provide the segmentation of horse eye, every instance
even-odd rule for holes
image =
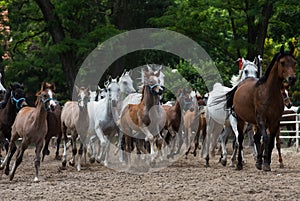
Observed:
[[[285,62],[283,60],[281,63],[281,66],[285,67],[284,66]]]
[[[245,74],[247,75],[249,73],[248,70],[245,70]]]
[[[128,84],[127,81],[124,81],[123,84],[126,85]]]

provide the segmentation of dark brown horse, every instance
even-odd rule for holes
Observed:
[[[242,158],[243,138],[244,140],[243,131],[245,122],[248,122],[257,125],[257,132],[254,137],[254,139],[258,153],[256,165],[257,169],[262,169],[262,164],[264,163],[263,170],[270,171],[271,155],[274,145],[274,141],[276,136],[279,131],[280,121],[284,108],[284,105],[282,99],[282,95],[280,91],[281,86],[284,80],[288,82],[290,86],[296,82],[295,70],[296,60],[293,55],[294,49],[293,46],[289,52],[284,52],[284,47],[282,46],[279,53],[275,54],[263,77],[258,80],[254,78],[248,78],[240,84],[235,93],[233,99],[233,107],[238,119],[238,128],[239,134],[238,138],[239,146],[237,169],[241,170],[243,167]],[[261,136],[263,137],[264,155],[264,162],[263,160],[263,153],[261,147],[261,141],[260,143]],[[270,134],[267,134],[267,129],[269,130]]]
[[[47,118],[48,130],[47,134],[45,138],[45,144],[42,153],[42,162],[44,159],[45,155],[49,155],[50,153],[49,149],[48,149],[50,141],[52,138],[53,137],[57,137],[56,146],[56,150],[55,159],[60,160],[59,153],[59,149],[62,136],[61,127],[61,119],[60,121],[61,112],[62,108],[56,100],[56,105],[52,109],[47,112]],[[45,87],[50,89],[54,91],[55,93],[56,88],[54,83],[50,84],[51,83],[45,83]]]
[[[4,144],[7,152],[8,149],[8,141],[6,140],[10,140],[11,136],[11,127],[13,124],[16,116],[19,109],[26,105],[24,88],[23,84],[15,83],[14,84],[10,84],[10,85],[5,95],[5,97],[2,103],[4,108],[0,110],[0,144],[1,150]],[[13,149],[16,150],[16,148]]]
[[[45,83],[42,83],[42,90],[36,94],[37,98],[36,103],[36,107],[24,107],[19,111],[17,115],[14,123],[12,127],[11,138],[9,145],[9,149],[1,167],[2,169],[6,165],[5,171],[6,175],[9,171],[9,164],[13,154],[12,150],[15,145],[15,143],[21,136],[22,141],[18,148],[15,162],[9,176],[9,178],[11,181],[14,177],[15,172],[17,168],[22,162],[23,154],[30,144],[35,144],[36,148],[35,152],[36,156],[34,164],[35,166],[35,176],[34,181],[38,181],[38,172],[40,164],[40,155],[44,144],[44,140],[47,133],[48,128],[47,123],[47,110],[49,110],[51,105],[54,104],[53,99],[54,94],[52,90],[47,88],[45,90]]]

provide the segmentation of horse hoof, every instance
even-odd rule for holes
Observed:
[[[281,168],[284,168],[283,162],[282,164],[281,162],[279,167]]]
[[[9,169],[5,169],[4,173],[5,175],[9,175]]]
[[[242,170],[243,169],[243,165],[241,164],[237,164],[236,169],[238,170]]]
[[[63,161],[62,164],[63,167],[66,167],[66,161]]]
[[[36,183],[40,181],[39,180],[38,177],[35,177],[34,179],[34,183],[35,181]]]
[[[91,164],[95,163],[95,161],[96,161],[94,157],[92,158],[89,159],[89,160]]]
[[[55,156],[55,160],[61,160],[61,156],[57,155]]]
[[[10,175],[9,176],[9,180],[12,181],[14,177],[14,175],[12,174]]]
[[[193,152],[194,157],[196,157],[197,153],[195,152]]]
[[[227,162],[226,160],[222,160],[220,161],[223,166],[226,166]]]
[[[211,166],[209,164],[205,164],[205,165],[203,166],[207,168]]]
[[[72,166],[76,165],[75,164],[74,162],[70,161],[69,160],[69,165]]]
[[[256,163],[255,165],[258,170],[262,170],[262,164],[260,163]]]
[[[270,165],[268,164],[264,164],[263,169],[265,171],[271,171]]]

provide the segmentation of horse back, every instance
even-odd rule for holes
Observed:
[[[65,125],[66,127],[71,128],[75,128],[76,122],[78,121],[79,115],[79,110],[78,103],[73,101],[69,101],[67,102],[66,102],[62,110],[61,115],[61,123]]]

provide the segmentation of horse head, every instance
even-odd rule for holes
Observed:
[[[256,64],[255,60],[252,62],[248,60],[244,60],[242,57],[242,69],[237,76],[235,75],[232,76],[231,81],[232,86],[236,86],[237,85],[241,82],[247,78],[252,77],[257,78],[258,74],[258,68]]]
[[[121,93],[128,94],[136,92],[136,91],[133,86],[133,81],[131,77],[131,71],[127,71],[125,70],[119,79],[118,85],[119,83]]]
[[[79,108],[86,108],[88,101],[89,103],[90,97],[90,92],[89,88],[87,88],[75,86],[77,94],[78,102],[78,103]]]
[[[24,85],[19,83],[13,83],[15,84],[10,84],[10,86],[9,88],[11,92],[10,94],[11,102],[15,105],[17,109],[19,109],[23,107],[28,105],[26,101],[25,96]]]
[[[295,84],[296,80],[295,72],[296,60],[293,54],[294,52],[294,47],[292,44],[290,47],[290,51],[285,52],[284,50],[284,46],[282,45],[279,53],[277,59],[277,64],[279,76],[283,79],[291,86],[292,86]]]
[[[41,88],[39,92],[37,92],[36,96],[39,97],[40,97],[40,99],[44,105],[44,109],[48,111],[51,110],[53,111],[57,104],[57,102],[55,100],[55,94],[54,92],[56,88],[54,83],[43,82],[41,86]],[[39,99],[36,100],[36,106],[39,100]]]
[[[120,87],[117,81],[117,77],[116,79],[114,79],[110,77],[108,81],[107,81],[105,85],[107,91],[107,95],[110,102],[111,100],[112,107],[117,107],[120,96]]]

